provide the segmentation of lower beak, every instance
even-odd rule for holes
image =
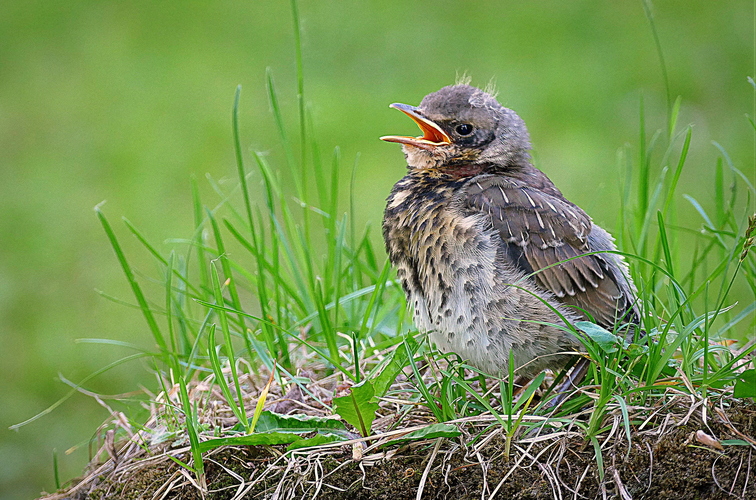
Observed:
[[[435,123],[425,118],[421,115],[416,107],[404,104],[394,103],[389,106],[399,110],[414,120],[424,134],[418,137],[402,136],[384,136],[379,139],[386,141],[406,144],[427,150],[431,150],[437,147],[450,144],[451,140],[447,134]]]

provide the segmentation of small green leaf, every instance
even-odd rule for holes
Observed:
[[[732,439],[728,440],[724,440],[720,441],[720,444],[724,446],[751,446],[749,445],[751,444],[744,440],[738,439]]]
[[[308,446],[313,446],[327,442],[347,439],[348,435],[345,425],[340,420],[306,415],[280,415],[267,411],[262,411],[256,426],[256,432],[252,434],[212,439],[200,443],[200,449],[204,452],[222,446],[245,446],[295,444],[291,449]],[[302,438],[301,435],[314,432],[319,434],[311,438]],[[321,435],[329,439],[320,439]]]
[[[333,399],[334,411],[350,424],[357,428],[363,436],[369,435],[372,423],[378,408],[378,403],[372,401],[375,394],[374,386],[371,380],[366,380],[361,383],[352,387],[349,395],[336,398]]]
[[[303,438],[293,442],[287,447],[287,451],[309,447],[317,446],[337,441],[342,441],[346,439],[342,436],[340,436],[333,434],[318,434],[311,438]]]
[[[206,452],[215,448],[222,446],[247,446],[287,444],[292,443],[301,439],[299,435],[294,433],[278,432],[268,432],[264,433],[257,433],[250,435],[222,438],[211,439],[200,443],[199,448],[202,453]]]
[[[577,321],[574,325],[586,334],[606,353],[612,353],[618,350],[618,344],[622,342],[618,337],[607,330],[593,323],[586,321]]]
[[[304,415],[281,415],[273,413],[269,411],[263,411],[261,414],[256,426],[256,430],[261,433],[270,432],[296,432],[300,433],[324,430],[347,430],[342,422],[336,419]]]
[[[384,446],[390,446],[415,441],[439,438],[439,437],[452,438],[459,436],[461,433],[456,425],[444,423],[437,423],[409,433],[399,438],[387,442]]]
[[[751,370],[746,370],[740,374],[738,379],[734,387],[733,396],[737,398],[756,397],[756,369],[749,369]]]

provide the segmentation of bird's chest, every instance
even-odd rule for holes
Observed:
[[[396,268],[398,277],[414,310],[414,320],[419,330],[430,332],[435,343],[443,350],[451,350],[461,354],[470,349],[484,349],[489,342],[486,308],[498,298],[494,292],[497,279],[497,240],[484,217],[479,214],[467,215],[456,206],[453,192],[439,189],[430,198],[425,192],[419,194],[410,189],[401,189],[401,181],[389,197],[384,222],[384,234],[390,259]]]

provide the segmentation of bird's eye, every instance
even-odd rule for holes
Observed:
[[[473,131],[473,126],[469,124],[465,123],[463,123],[456,126],[455,130],[459,135],[464,136],[470,135]]]

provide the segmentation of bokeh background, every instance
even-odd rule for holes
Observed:
[[[95,290],[131,301],[128,286],[92,209],[102,199],[135,264],[150,268],[151,260],[122,229],[117,218],[126,216],[162,249],[168,240],[192,235],[190,176],[196,176],[208,203],[214,199],[205,174],[222,182],[236,178],[230,119],[235,87],[242,83],[241,131],[245,148],[281,154],[265,91],[265,68],[271,67],[292,134],[296,134],[296,74],[290,2],[228,2],[3,1],[0,12],[0,499],[21,499],[54,489],[53,450],[57,450],[62,481],[80,474],[88,458],[88,443],[108,413],[91,398],[79,393],[42,418],[14,432],[7,429],[45,409],[70,391],[60,378],[77,381],[133,351],[111,346],[76,343],[79,338],[108,338],[151,347],[151,337],[137,311],[102,298]],[[495,80],[502,103],[518,111],[530,126],[537,163],[565,193],[608,229],[616,229],[619,192],[618,148],[639,143],[639,101],[643,94],[648,129],[665,126],[665,88],[651,30],[641,1],[439,2],[301,0],[306,100],[311,104],[317,140],[325,153],[339,144],[346,176],[357,153],[358,224],[379,226],[385,195],[404,170],[398,146],[378,141],[380,134],[415,134],[414,124],[386,106],[392,102],[418,103],[423,96],[467,73],[479,87]],[[745,113],[754,114],[754,91],[745,78],[754,75],[754,5],[753,1],[697,2],[670,0],[651,5],[668,68],[672,96],[682,95],[681,125],[694,124],[692,150],[678,190],[712,204],[716,141],[727,150],[736,166],[754,180],[754,135]],[[148,368],[138,362],[116,368],[86,383],[87,389],[112,396],[155,386]],[[679,223],[698,228],[700,218],[680,201]],[[138,418],[139,407],[118,407]]]

